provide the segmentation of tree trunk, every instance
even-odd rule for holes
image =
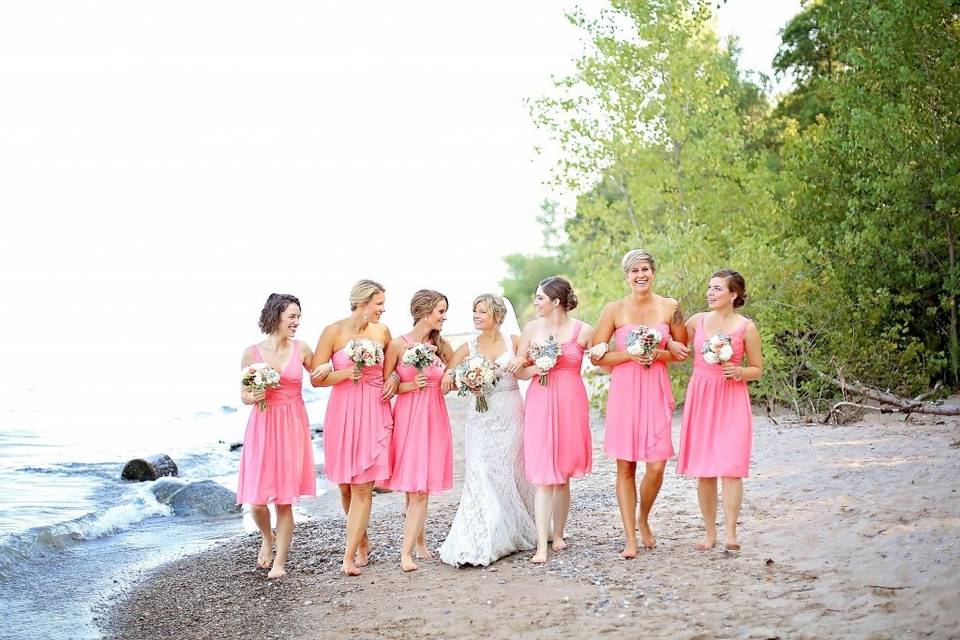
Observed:
[[[178,469],[176,464],[167,454],[156,454],[156,455],[140,458],[130,460],[124,467],[121,474],[122,479],[139,481],[156,480],[161,477],[168,476],[178,476]]]

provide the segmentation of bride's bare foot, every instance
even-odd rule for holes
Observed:
[[[285,567],[276,563],[275,562],[273,566],[266,577],[271,580],[284,578],[286,574]]]
[[[418,565],[414,563],[412,558],[407,554],[402,554],[401,557],[400,568],[405,572],[409,572],[418,570]]]
[[[545,548],[542,550],[538,549],[534,555],[531,559],[531,562],[539,564],[545,563],[547,559],[547,549]]]
[[[695,545],[695,549],[703,551],[711,549],[715,546],[716,540],[715,534],[714,536],[706,535],[704,539]]]
[[[638,529],[642,543],[646,548],[651,549],[656,546],[657,542],[650,528],[646,523],[638,522]]]
[[[269,539],[265,537],[262,539],[262,543],[257,558],[257,567],[260,568],[265,569],[270,567],[273,561],[273,539],[272,535]]]
[[[557,552],[562,551],[568,548],[569,544],[561,537],[554,537],[552,544],[553,551]]]
[[[359,576],[363,573],[361,571],[352,560],[344,560],[342,564],[341,571],[344,575],[349,576]]]
[[[638,554],[638,549],[636,537],[631,539],[628,539],[623,550],[620,554],[621,559],[629,559],[636,558]]]
[[[416,555],[417,559],[431,559],[434,557],[432,553],[426,545],[418,543],[416,546]]]

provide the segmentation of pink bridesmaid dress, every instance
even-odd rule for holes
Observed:
[[[300,343],[295,341],[292,356],[282,372],[278,388],[265,390],[266,410],[262,412],[256,405],[252,406],[244,438],[238,478],[237,504],[292,504],[304,497],[315,497],[316,483],[309,422],[301,392],[303,370]],[[265,362],[257,347],[252,346],[254,362]]]
[[[349,378],[333,386],[329,397],[323,426],[324,434],[325,474],[331,482],[339,484],[361,484],[386,480],[389,476],[390,464],[389,455],[393,421],[389,402],[381,399],[383,388],[383,363],[363,368],[360,379],[355,383]],[[354,368],[354,364],[342,349],[333,354],[332,361],[335,370]]]
[[[604,449],[608,456],[619,460],[652,462],[668,460],[674,456],[672,441],[672,416],[675,405],[666,363],[661,360],[654,361],[648,369],[631,359],[616,365],[613,369],[609,386],[605,425],[605,436]],[[626,351],[626,338],[637,325],[627,324],[614,331],[618,351]],[[658,347],[663,349],[670,338],[669,325],[661,323],[653,326],[661,332],[662,338]]]
[[[569,340],[561,345],[561,352],[556,365],[548,372],[548,384],[544,387],[536,378],[528,388],[524,415],[523,438],[525,473],[528,480],[535,485],[563,485],[572,477],[583,477],[592,470],[592,446],[586,390],[580,372],[585,349],[576,341],[583,324],[578,321]]]
[[[708,363],[703,360],[701,349],[708,336],[703,327],[702,315],[694,337],[694,365],[685,400],[677,468],[678,473],[698,478],[727,477],[748,477],[752,442],[752,412],[746,382],[725,378],[721,365]],[[730,334],[733,351],[731,363],[739,366],[744,353],[743,336],[748,320]]]
[[[451,429],[446,406],[440,386],[444,370],[443,362],[435,358],[435,365],[426,368],[423,372],[427,379],[427,385],[421,390],[398,394],[394,408],[394,430],[391,448],[392,465],[389,480],[383,483],[387,488],[398,491],[436,494],[453,487],[453,451]],[[418,372],[413,367],[398,362],[396,370],[402,382],[413,382]],[[412,344],[407,337],[403,336],[405,342]]]

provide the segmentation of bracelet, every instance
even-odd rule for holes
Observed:
[[[394,371],[389,374],[388,378],[400,383],[400,378],[399,374],[395,371]]]
[[[738,373],[733,378],[737,381],[742,381],[742,373],[743,369],[742,367],[738,367]]]

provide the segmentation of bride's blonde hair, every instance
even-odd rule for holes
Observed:
[[[502,297],[495,294],[485,293],[476,297],[471,307],[474,311],[478,303],[482,302],[486,304],[488,312],[492,314],[495,322],[498,327],[502,325],[506,315],[507,309]]]

